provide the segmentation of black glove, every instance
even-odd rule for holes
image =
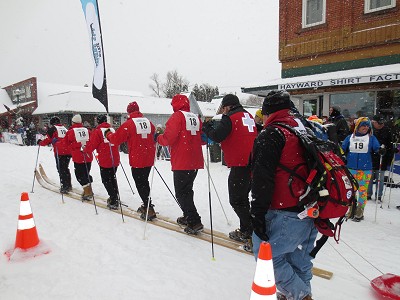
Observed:
[[[202,126],[202,131],[206,133],[206,134],[213,129],[214,125],[214,123],[211,119],[211,121],[204,122]]]
[[[268,241],[269,239],[268,235],[266,233],[265,216],[263,215],[258,217],[252,214],[251,216],[252,218],[252,224],[254,233],[262,240],[264,241]]]
[[[38,144],[43,141],[40,139],[38,139],[37,141],[37,145]]]
[[[386,149],[384,145],[381,145],[378,151],[378,153],[380,156],[384,156],[386,153]]]
[[[112,133],[110,128],[107,128],[104,132],[104,136],[107,140],[109,138],[107,136]]]

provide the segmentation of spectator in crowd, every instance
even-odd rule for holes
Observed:
[[[329,110],[330,115],[329,116],[329,122],[335,124],[338,141],[340,144],[349,134],[350,130],[347,122],[343,115],[340,113],[341,111],[340,107],[336,106],[332,106]]]

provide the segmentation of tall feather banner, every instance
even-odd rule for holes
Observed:
[[[91,45],[92,49],[92,56],[94,64],[94,73],[93,78],[92,91],[93,97],[98,99],[105,107],[108,114],[108,101],[107,90],[106,77],[105,64],[104,53],[101,29],[99,12],[97,0],[81,0],[82,6],[85,16]]]

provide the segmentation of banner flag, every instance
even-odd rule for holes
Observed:
[[[82,6],[84,12],[88,30],[89,34],[90,41],[92,49],[92,56],[94,64],[94,70],[92,90],[93,97],[98,99],[105,107],[108,114],[108,104],[107,87],[106,80],[105,63],[103,46],[99,12],[98,7],[97,0],[81,0]]]

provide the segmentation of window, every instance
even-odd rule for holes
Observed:
[[[365,13],[369,13],[386,9],[391,8],[396,6],[396,0],[365,0],[365,7],[364,11]]]
[[[312,115],[316,115],[317,113],[317,99],[312,99],[308,100],[304,100],[303,103],[303,115],[307,117],[311,116]]]
[[[374,115],[375,107],[375,92],[356,92],[354,93],[332,94],[330,96],[330,107],[334,106],[338,106],[341,108],[341,112],[346,119],[351,120],[361,117],[371,117]]]
[[[303,28],[311,27],[317,25],[325,23],[326,11],[326,0],[303,0],[302,13],[302,24]]]

